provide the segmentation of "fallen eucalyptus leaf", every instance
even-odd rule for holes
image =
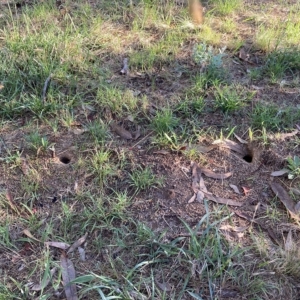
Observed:
[[[200,173],[199,178],[200,176],[199,183],[199,187],[201,191],[208,193],[208,191],[206,187],[202,176],[201,175]]]
[[[81,247],[78,247],[78,251],[80,256],[80,260],[83,261],[85,261],[86,260],[85,255],[85,249]]]
[[[300,215],[295,209],[295,204],[293,200],[290,197],[287,192],[279,183],[273,183],[275,182],[271,183],[271,187],[273,191],[276,195],[281,201],[284,205],[290,214],[293,219],[300,221]]]
[[[203,191],[199,190],[197,193],[197,194],[196,198],[197,202],[203,203],[203,200],[205,196]]]
[[[209,193],[203,193],[205,194],[205,198],[207,198],[209,200],[213,201],[217,203],[222,204],[233,206],[238,206],[238,207],[243,205],[243,203],[239,202],[229,199],[225,198],[217,197]]]
[[[55,242],[55,241],[53,242],[49,241],[51,242],[46,242],[44,243],[45,245],[54,247],[64,250],[68,249],[70,246],[69,244],[62,242]]]
[[[235,193],[240,194],[241,194],[237,186],[232,184],[228,185],[233,189]]]
[[[194,202],[196,198],[196,194],[195,194],[189,199],[188,203],[190,203]]]
[[[73,243],[69,249],[68,248],[67,254],[71,253],[72,252],[77,248],[83,244],[86,240],[88,233],[86,233],[86,234]]]
[[[224,179],[228,178],[233,175],[232,174],[231,172],[223,173],[225,174],[221,174],[213,173],[215,172],[208,170],[210,169],[202,168],[201,167],[201,171],[208,177],[216,179]]]
[[[299,132],[299,130],[295,129],[297,130],[292,131],[294,132],[288,133],[281,133],[279,137],[280,140],[285,140],[287,138],[297,135]]]
[[[80,135],[84,133],[85,132],[87,132],[87,129],[81,128],[75,128],[71,130],[73,134],[74,133],[76,135]]]
[[[287,252],[289,252],[293,250],[295,246],[293,241],[292,234],[292,230],[289,230],[284,246],[285,249],[283,249]]]
[[[236,152],[240,154],[244,155],[246,154],[245,151],[244,147],[237,143],[233,141],[226,139],[223,140],[221,139],[217,140],[216,140],[211,144],[220,144],[222,147],[227,148]]]
[[[67,300],[76,300],[78,299],[77,295],[76,286],[75,284],[71,284],[70,282],[75,279],[76,275],[74,266],[71,260],[67,258],[66,253],[62,252],[60,261],[61,265],[62,276],[65,293]]]
[[[247,144],[249,143],[245,140],[239,137],[238,135],[234,133],[234,135],[239,142],[243,144]]]
[[[114,123],[113,124],[112,122],[111,127],[116,133],[117,134],[121,137],[125,139],[132,139],[132,134],[121,126],[118,125]]]
[[[300,195],[300,190],[295,188],[290,188],[290,190],[293,194],[298,195]]]
[[[23,231],[23,235],[24,234],[28,237],[36,241],[41,242],[41,241],[36,238],[32,235],[28,229],[24,229]]]
[[[168,283],[161,283],[156,280],[155,281],[155,282],[159,288],[163,291],[167,292],[172,290],[172,286]]]
[[[289,170],[287,169],[283,169],[281,170],[272,172],[271,175],[271,176],[278,177],[276,176],[281,176],[289,172]]]

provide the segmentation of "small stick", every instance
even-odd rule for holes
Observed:
[[[153,131],[152,131],[144,137],[139,141],[130,148],[134,148],[135,147],[143,141],[153,133]]]
[[[45,105],[46,96],[49,86],[50,83],[52,78],[52,74],[50,74],[48,78],[46,80],[44,84],[43,90],[42,93],[42,100]]]

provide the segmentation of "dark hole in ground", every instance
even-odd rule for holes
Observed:
[[[247,151],[243,157],[243,161],[244,160],[249,163],[251,163],[253,160],[253,151],[251,151],[248,147]]]
[[[253,158],[251,154],[246,154],[243,158],[246,162],[251,163]]]
[[[69,164],[71,160],[69,157],[65,156],[61,156],[59,159],[61,163],[62,162],[64,164]]]

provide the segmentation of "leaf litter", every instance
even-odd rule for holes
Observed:
[[[72,284],[71,281],[75,280],[76,276],[76,274],[74,266],[71,260],[67,258],[67,255],[64,250],[61,255],[60,262],[61,266],[62,276],[65,293],[67,300],[76,300],[78,299],[77,294],[76,284]]]
[[[281,176],[289,172],[289,170],[287,169],[283,169],[281,170],[272,172],[271,175],[271,176],[276,177]]]
[[[118,135],[119,135],[121,138],[129,140],[134,138],[133,137],[131,133],[123,127],[116,124],[117,123],[112,123],[111,126],[112,130]]]
[[[51,242],[47,242],[43,243],[47,246],[50,246],[64,250],[68,249],[71,246],[68,244],[63,242],[49,241]]]
[[[235,193],[240,194],[241,194],[237,186],[232,184],[229,184],[229,186],[233,189]]]
[[[298,206],[296,206],[296,204],[290,197],[287,192],[283,187],[281,184],[273,182],[272,184],[271,182],[271,187],[276,196],[277,196],[284,205],[292,218],[298,221],[300,221],[300,215],[299,211],[297,211]]]
[[[202,202],[204,198],[208,198],[207,199],[220,204],[224,204],[234,206],[239,206],[243,205],[243,203],[229,199],[215,196],[207,190],[203,179],[201,175],[201,171],[202,172],[207,176],[216,179],[225,179],[231,176],[232,174],[231,172],[223,174],[218,174],[211,171],[205,168],[200,168],[196,162],[192,162],[192,188],[195,194],[188,200],[188,204],[193,202],[197,199],[198,202]]]
[[[86,234],[80,238],[72,244],[70,248],[69,248],[67,252],[68,254],[72,252],[77,248],[83,244],[85,242],[88,235],[88,233],[84,233]]]
[[[228,139],[219,139],[217,140],[216,140],[211,144],[216,145],[220,145],[222,147],[227,148],[236,152],[242,155],[245,155],[246,153],[245,148],[241,145],[235,142]]]

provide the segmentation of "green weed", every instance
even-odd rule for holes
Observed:
[[[139,168],[135,170],[129,175],[130,179],[130,186],[132,186],[136,193],[141,191],[146,190],[152,187],[158,186],[162,186],[163,184],[163,178],[160,178],[155,175],[150,168],[144,168],[146,169]]]
[[[220,87],[216,87],[215,98],[214,106],[218,109],[221,109],[223,112],[228,113],[241,109],[245,104],[245,96],[238,92],[237,87],[226,86],[222,88]]]
[[[162,135],[165,133],[168,133],[174,130],[179,124],[179,119],[175,117],[171,109],[167,108],[157,112],[156,116],[152,119],[151,125],[153,129],[157,134]]]

